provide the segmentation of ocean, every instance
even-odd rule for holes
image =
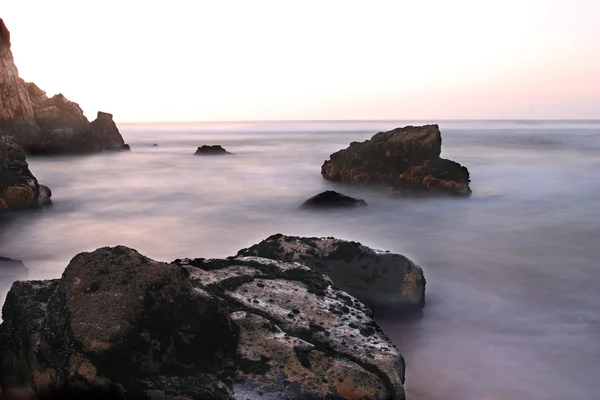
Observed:
[[[600,384],[600,121],[438,121],[443,137],[442,155],[470,168],[473,194],[468,198],[391,197],[385,189],[339,185],[321,179],[320,168],[329,155],[355,141],[364,141],[377,132],[426,121],[292,122],[121,124],[119,129],[133,151],[77,157],[27,158],[37,180],[53,189],[53,207],[0,217],[0,255],[23,260],[29,266],[29,279],[57,278],[75,254],[104,246],[127,245],[154,259],[165,261],[186,257],[226,257],[275,233],[305,236],[332,236],[360,242],[374,248],[402,253],[423,267],[427,280],[426,306],[423,318],[409,321],[383,312],[376,319],[407,360],[406,386],[408,400],[597,400]],[[298,206],[308,198],[329,188],[368,201],[368,207],[333,211],[298,210]],[[194,157],[195,148],[204,144],[219,144],[236,155],[219,157]],[[5,278],[0,285],[2,300],[11,282]]]

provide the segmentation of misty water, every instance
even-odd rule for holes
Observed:
[[[275,233],[314,236],[331,236],[358,241],[372,247],[404,254],[423,267],[427,280],[427,301],[423,319],[407,321],[385,313],[375,318],[403,354],[407,362],[406,385],[409,400],[503,400],[596,399],[600,390],[600,178],[600,122],[444,122],[440,123],[443,137],[442,156],[467,165],[471,173],[473,194],[470,198],[392,198],[385,190],[338,185],[322,180],[319,169],[329,155],[353,142],[368,139],[376,132],[407,124],[403,122],[343,122],[121,125],[121,131],[133,152],[74,157],[29,158],[30,167],[40,182],[52,187],[54,206],[37,211],[3,216],[0,222],[0,255],[23,260],[29,268],[29,279],[57,278],[76,253],[119,244],[129,246],[154,259],[166,261],[184,257],[226,257]],[[297,209],[304,200],[328,188],[367,200],[370,206],[351,210],[316,212]],[[194,157],[195,148],[203,144],[220,144],[236,155],[219,157]],[[2,299],[10,282],[3,280]]]

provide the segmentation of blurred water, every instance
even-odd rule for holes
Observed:
[[[402,126],[407,122],[368,121],[364,122],[319,122],[122,125],[121,129],[133,152],[82,157],[30,158],[30,167],[39,180],[53,189],[54,207],[0,219],[0,255],[21,259],[30,267],[30,279],[57,277],[75,254],[108,245],[125,244],[152,258],[168,261],[183,257],[224,257],[277,232],[293,235],[334,236],[405,254],[424,267],[428,282],[425,318],[409,322],[386,316],[377,320],[407,358],[407,398],[433,400],[595,400],[600,390],[600,268],[598,264],[600,236],[600,121],[498,121],[442,122],[443,156],[467,165],[471,171],[473,196],[467,199],[447,198],[391,198],[382,190],[335,185],[320,178],[320,166],[329,155],[355,141],[363,141],[379,131]],[[369,207],[352,210],[315,213],[296,209],[306,198],[330,188],[367,200]],[[203,144],[220,144],[236,155],[210,158],[192,156],[196,147]]]

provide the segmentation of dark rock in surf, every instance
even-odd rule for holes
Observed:
[[[301,208],[317,209],[324,208],[344,208],[368,205],[363,199],[356,199],[334,191],[325,191],[306,200],[300,207]]]
[[[105,112],[98,112],[96,119],[90,123],[91,128],[97,136],[101,138],[103,147],[108,150],[117,150],[130,151],[130,146],[124,143],[124,140],[117,127],[113,119],[113,115]]]
[[[329,278],[304,266],[253,257],[232,258],[225,260],[185,259],[169,264],[153,261],[129,248],[118,246],[80,254],[71,261],[60,280],[16,282],[8,294],[3,311],[4,322],[0,326],[0,386],[3,392],[22,387],[33,387],[38,398],[119,398],[123,399],[158,398],[171,400],[189,398],[242,400],[255,397],[257,392],[265,399],[343,398],[404,399],[404,361],[399,352],[371,318],[370,310],[357,300],[332,286]]]
[[[152,147],[159,147],[158,144],[154,143],[153,145],[152,143]]]
[[[0,130],[0,212],[26,208],[32,206],[49,204],[51,195],[49,188],[39,184],[37,180],[30,170],[24,152],[13,136],[4,135]]]
[[[438,125],[426,125],[418,127],[409,126],[375,134],[371,139],[363,142],[352,142],[349,147],[332,154],[322,167],[321,173],[324,178],[333,181],[360,184],[386,184],[393,190],[413,190],[466,195],[472,193],[469,185],[470,179],[468,169],[453,161],[440,158],[442,140]]]
[[[421,267],[402,255],[372,249],[357,242],[347,241],[334,238],[313,238],[289,236],[276,234],[249,248],[240,250],[236,256],[255,256],[288,262],[298,262],[330,277],[336,286],[370,306],[382,309],[391,309],[407,313],[420,313],[425,303],[425,289],[426,281]]]
[[[204,145],[202,146],[197,148],[195,155],[227,155],[234,154],[225,150],[222,146],[218,145]]]

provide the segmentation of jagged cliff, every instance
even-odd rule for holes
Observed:
[[[23,143],[34,142],[39,139],[39,129],[35,122],[33,107],[28,93],[23,81],[19,77],[17,68],[14,62],[11,50],[10,34],[2,19],[0,17],[0,130],[9,132],[16,137]]]
[[[43,90],[33,83],[28,83],[19,78],[18,71],[11,50],[10,34],[2,19],[0,19],[0,129],[7,135],[13,136],[23,147],[27,153],[42,154],[76,154],[115,150],[128,149],[109,113],[99,113],[97,119],[90,123],[77,103],[70,101],[61,94],[49,98]]]

